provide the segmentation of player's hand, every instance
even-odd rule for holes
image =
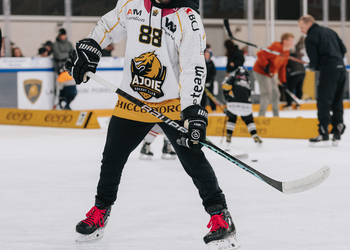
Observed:
[[[81,84],[82,82],[86,82],[90,79],[86,75],[88,71],[95,73],[97,66],[102,55],[102,50],[98,43],[92,39],[88,38],[80,41],[76,44],[76,50],[71,51],[69,58],[66,63],[66,67],[75,80],[76,84]]]
[[[183,135],[182,137],[177,140],[177,143],[182,146],[190,148],[197,150],[200,150],[202,146],[199,142],[206,138],[206,129],[208,122],[208,112],[203,108],[199,105],[191,105],[182,111],[182,119],[184,122],[184,127],[188,129],[188,133]]]

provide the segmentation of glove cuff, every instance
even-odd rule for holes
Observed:
[[[90,52],[96,55],[100,58],[102,57],[102,49],[101,47],[94,39],[90,38],[86,38],[84,39],[79,41],[76,45],[76,49],[79,50],[85,50]]]
[[[191,105],[184,109],[181,114],[181,118],[184,120],[191,119],[198,119],[204,121],[207,126],[208,122],[208,114],[207,110],[203,108],[199,105]]]

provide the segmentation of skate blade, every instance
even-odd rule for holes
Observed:
[[[323,148],[330,147],[331,145],[330,141],[323,141],[319,142],[309,142],[309,146],[315,148]]]
[[[175,155],[166,154],[162,154],[161,158],[164,160],[175,160],[177,156]]]
[[[140,160],[146,160],[146,161],[154,159],[153,158],[153,156],[145,155],[141,154],[139,157]]]
[[[77,232],[78,236],[76,240],[77,243],[88,242],[98,240],[102,238],[104,234],[104,228],[99,228],[101,229],[97,229],[94,233],[87,235],[82,234],[78,233]]]
[[[239,245],[234,234],[224,239],[220,240],[213,241],[208,243],[207,245],[209,249],[210,250],[229,250],[238,249],[239,247]]]

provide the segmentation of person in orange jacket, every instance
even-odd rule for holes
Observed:
[[[281,37],[281,42],[274,42],[267,48],[280,53],[280,55],[276,55],[266,51],[262,50],[257,53],[257,59],[253,69],[256,80],[259,82],[260,92],[260,105],[259,116],[265,116],[267,107],[270,103],[272,104],[273,116],[279,116],[279,107],[278,107],[280,95],[278,84],[286,83],[286,67],[288,62],[288,58],[290,54],[290,50],[294,47],[294,35],[290,33],[284,33]]]

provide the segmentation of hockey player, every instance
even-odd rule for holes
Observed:
[[[140,154],[140,159],[143,160],[150,160],[152,159],[154,154],[151,150],[151,145],[159,134],[163,133],[162,129],[158,126],[160,125],[155,125],[149,132],[144,139],[144,143],[141,149]],[[173,149],[169,140],[165,135],[164,139],[161,158],[165,160],[171,160],[176,159],[176,153]]]
[[[229,76],[225,78],[224,82],[222,86],[225,99],[227,102],[227,109],[226,114],[228,118],[228,122],[226,124],[226,150],[229,151],[231,144],[231,138],[236,125],[237,116],[241,116],[242,120],[246,123],[249,132],[253,138],[255,143],[261,144],[262,142],[261,138],[258,136],[256,128],[254,121],[252,110],[251,97],[251,83],[249,79],[249,73],[244,67],[240,66],[235,71],[231,72]]]
[[[210,231],[204,238],[205,243],[216,244],[221,243],[232,248],[237,246],[235,239],[236,230],[226,204],[225,197],[219,186],[214,172],[201,149],[199,142],[205,138],[208,119],[206,110],[199,105],[204,89],[206,73],[204,55],[206,40],[204,29],[198,10],[199,5],[197,0],[118,0],[116,8],[103,16],[87,38],[78,42],[67,66],[78,84],[87,81],[86,72],[95,72],[101,55],[101,50],[112,42],[117,42],[126,38],[126,47],[123,77],[120,89],[163,113],[172,119],[177,120],[188,128],[188,134],[183,134],[161,122],[155,117],[145,112],[120,95],[110,122],[103,157],[95,204],[87,214],[85,219],[77,224],[76,231],[85,239],[95,239],[101,236],[105,227],[113,205],[117,198],[118,188],[123,168],[130,154],[157,122],[173,145],[183,167],[192,179],[199,192],[204,207],[211,217],[208,227]]]

